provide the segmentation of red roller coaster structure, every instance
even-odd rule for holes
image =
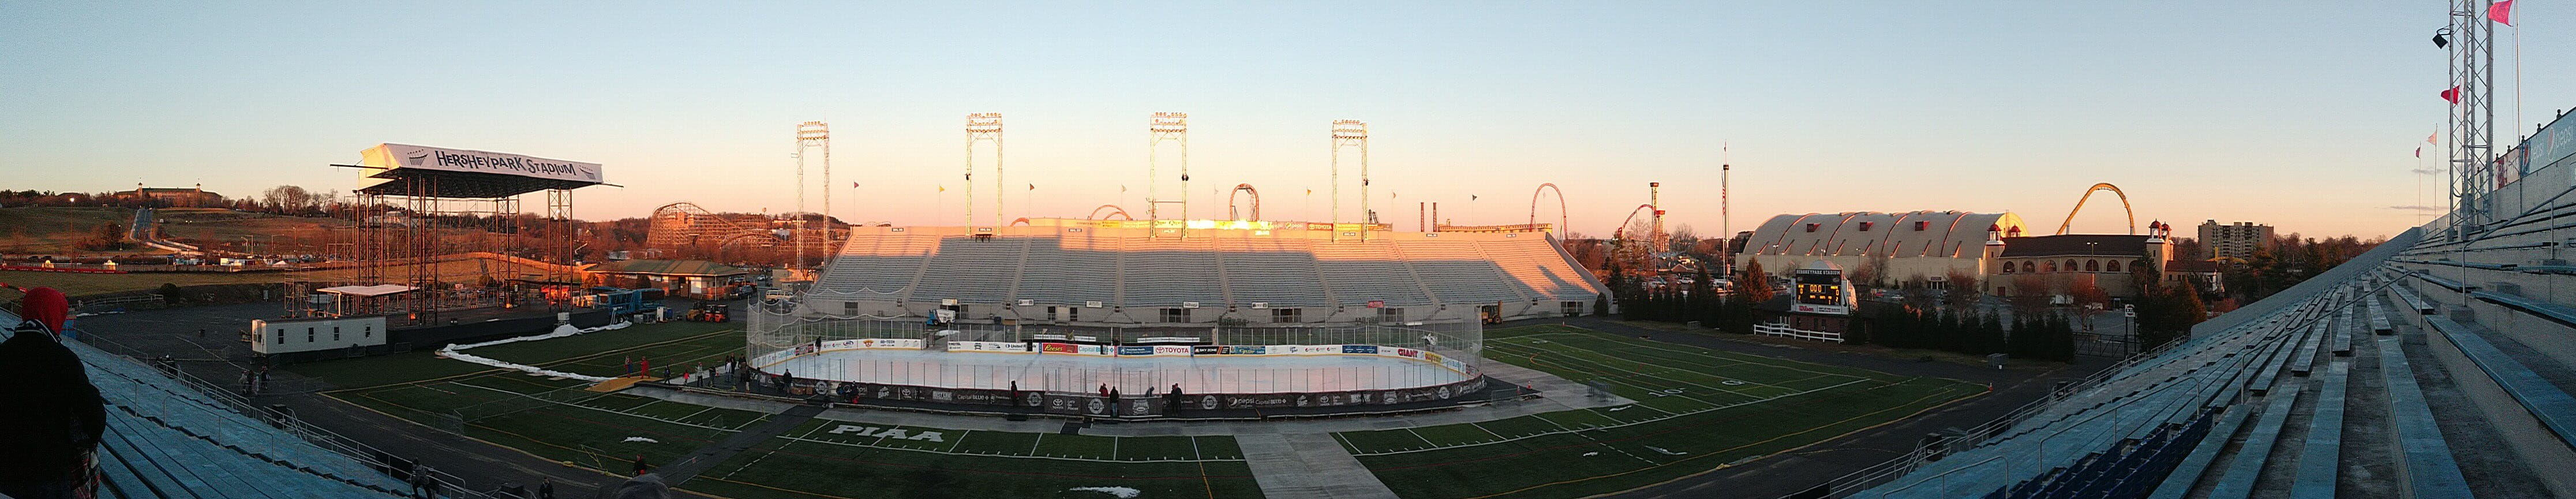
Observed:
[[[1105,204],[1096,208],[1086,219],[1091,220],[1098,220],[1105,219],[1102,210],[1110,210],[1110,215],[1114,215],[1119,217],[1123,220],[1135,220],[1124,209],[1113,204]]]
[[[1250,214],[1249,221],[1261,221],[1260,196],[1257,190],[1251,184],[1237,184],[1229,194],[1229,218],[1233,220],[1248,220],[1235,213],[1235,193],[1251,193]]]

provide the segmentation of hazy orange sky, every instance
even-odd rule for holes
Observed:
[[[781,212],[795,207],[792,130],[799,121],[829,120],[835,135],[833,185],[808,177],[816,211],[825,187],[846,220],[963,224],[963,115],[990,111],[1006,116],[1008,216],[1080,217],[1102,203],[1144,212],[1147,115],[1158,110],[1191,113],[1192,218],[1222,218],[1225,189],[1246,182],[1262,190],[1267,219],[1328,219],[1328,123],[1351,118],[1370,122],[1373,207],[1397,227],[1415,227],[1417,202],[1441,201],[1443,216],[1465,224],[1524,223],[1534,187],[1552,181],[1568,195],[1575,232],[1605,234],[1660,181],[1672,224],[1719,231],[1718,167],[1732,143],[1735,231],[1778,213],[1933,210],[2016,211],[2036,226],[2056,226],[2088,184],[2110,182],[2127,191],[2140,223],[2252,220],[2311,235],[2390,235],[2420,220],[2409,205],[2441,204],[2442,177],[2409,173],[2441,164],[2408,154],[2442,123],[2445,56],[2425,39],[2446,21],[2442,3],[2374,1],[2253,13],[2240,3],[1526,4],[1061,5],[1044,4],[643,7],[628,5],[465,3],[424,6],[0,4],[0,117],[0,188],[87,191],[194,184],[239,197],[279,184],[349,190],[359,150],[384,142],[497,151],[605,164],[609,183],[577,194],[580,218],[640,217],[658,205],[687,200],[718,211]],[[2561,3],[2523,6],[2522,60],[2571,61],[2570,10]],[[2521,92],[2522,131],[2576,99],[2566,87],[2539,85]],[[2098,198],[2075,223],[2080,231],[2123,232],[2117,200]],[[2522,81],[2576,81],[2576,69],[2534,62]],[[2514,78],[2500,76],[2499,128],[2513,130]],[[1345,163],[1345,207],[1356,206],[1357,166]],[[990,175],[978,174],[977,196],[991,196]]]

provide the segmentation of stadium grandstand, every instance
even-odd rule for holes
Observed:
[[[1779,273],[1802,267],[1810,261],[1828,261],[1843,269],[1862,269],[1882,264],[1884,277],[1899,280],[1925,279],[1939,280],[1954,272],[1975,275],[1988,274],[1988,244],[2000,237],[2020,237],[2029,230],[2018,215],[2011,213],[1973,213],[1958,211],[1916,211],[1903,213],[1862,212],[1790,214],[1776,215],[1755,229],[1740,251],[1739,261],[1759,262],[1763,267]]]
[[[2558,160],[2522,165],[2520,178],[2464,200],[2486,214],[2456,212],[2396,236],[2372,251],[2275,295],[2194,327],[2188,337],[2122,362],[1990,424],[1959,431],[1912,454],[1820,486],[1800,497],[1942,498],[2112,497],[2116,498],[2285,497],[2576,497],[2576,349],[2576,307],[2564,287],[2576,273],[2559,252],[2576,237],[2576,227],[2559,219],[2576,214],[2576,160]]]
[[[63,341],[78,357],[106,404],[106,429],[94,455],[100,484],[96,498],[265,498],[288,497],[370,498],[413,497],[404,467],[395,458],[294,418],[259,409],[244,398],[192,377],[165,370],[76,341]],[[446,474],[433,472],[453,497],[484,497],[451,485],[462,482]],[[17,324],[21,318],[0,310],[0,323]],[[0,340],[12,334],[7,328],[0,328]]]
[[[1109,221],[1042,219],[1008,227],[857,227],[796,311],[806,318],[921,318],[952,309],[958,320],[1110,327],[1207,325],[1235,321],[1263,324],[1504,320],[1587,314],[1605,294],[1599,281],[1569,257],[1549,234],[1534,232],[1394,232],[1371,226],[1239,221]]]

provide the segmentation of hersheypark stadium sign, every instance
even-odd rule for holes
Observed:
[[[393,170],[415,169],[509,175],[590,183],[603,183],[601,164],[542,158],[506,153],[385,143],[363,151],[363,166]]]

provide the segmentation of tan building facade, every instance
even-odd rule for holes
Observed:
[[[1861,278],[1859,284],[1908,282],[1917,280],[1939,282],[1953,273],[1975,276],[1987,274],[1988,246],[2001,237],[2017,237],[2029,230],[2018,215],[2011,213],[1971,213],[1960,211],[1918,211],[1901,213],[1855,212],[1774,216],[1754,230],[1738,252],[1738,266],[1757,261],[1767,272],[1783,275],[1817,261],[1828,262]]]
[[[2266,251],[2272,248],[2275,230],[2272,226],[2242,221],[2226,224],[2220,224],[2214,220],[2207,220],[2196,228],[2202,248],[2197,258],[2204,260],[2231,259],[2235,261],[2243,261],[2250,258],[2256,251]]]

